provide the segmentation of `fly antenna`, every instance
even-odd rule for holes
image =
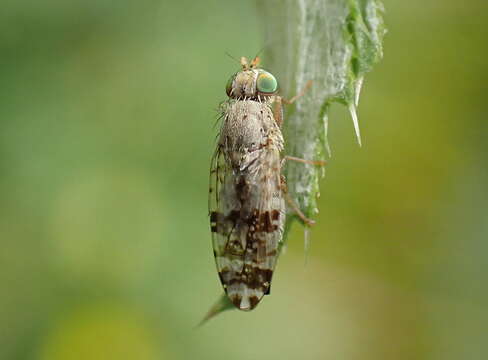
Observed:
[[[260,59],[257,55],[252,61],[250,65],[251,70],[253,68],[254,68],[258,67],[260,62]]]
[[[254,58],[258,58],[268,45],[266,43],[256,54]]]
[[[226,55],[233,60],[239,64],[240,64],[240,61],[234,57],[229,53],[227,52],[225,52]]]
[[[252,64],[251,62],[252,67],[257,67],[259,65],[260,59],[259,55],[265,50],[268,45],[266,43],[256,54],[253,59]]]

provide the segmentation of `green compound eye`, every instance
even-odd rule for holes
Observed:
[[[229,97],[231,96],[231,92],[234,80],[236,76],[236,73],[229,78],[229,79],[226,85],[226,92]]]
[[[265,71],[260,71],[260,72],[257,79],[257,84],[256,84],[258,92],[267,94],[271,94],[276,92],[278,87],[278,84],[276,79],[272,74]]]

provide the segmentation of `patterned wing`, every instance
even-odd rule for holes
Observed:
[[[236,307],[242,310],[252,310],[265,294],[269,293],[272,276],[278,254],[278,245],[282,238],[285,210],[281,189],[280,165],[281,133],[274,143],[272,134],[252,149],[240,146],[234,146],[226,140],[220,143],[213,158],[211,173],[210,205],[210,216],[214,253],[218,272],[225,291]]]
[[[222,145],[219,144],[213,156],[211,165],[210,176],[209,199],[209,211],[212,236],[212,242],[214,251],[214,255],[216,259],[221,256],[223,256],[225,247],[232,228],[232,224],[228,218],[228,212],[224,210],[224,205],[229,201],[228,196],[230,195],[226,189],[225,184],[228,179],[232,177],[231,169],[225,161]]]

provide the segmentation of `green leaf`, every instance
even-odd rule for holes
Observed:
[[[288,99],[304,90],[307,82],[313,80],[311,89],[292,106],[286,109],[283,131],[286,144],[286,154],[304,159],[315,160],[323,160],[331,153],[327,138],[329,110],[331,104],[337,102],[347,106],[353,119],[359,143],[360,139],[357,112],[359,96],[364,76],[382,56],[382,42],[385,31],[382,15],[383,7],[379,0],[267,0],[258,2],[258,10],[265,35],[266,45],[263,64],[278,78],[280,88],[286,91],[280,94]],[[319,181],[325,169],[311,165],[293,162],[288,162],[284,171],[289,192],[306,216],[311,217],[318,211],[316,198],[319,194]],[[222,299],[210,310],[208,318],[233,307],[229,300]],[[285,238],[293,220],[297,219],[296,215],[288,214],[285,231]]]

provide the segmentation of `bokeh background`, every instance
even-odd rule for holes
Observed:
[[[215,139],[216,105],[223,99],[226,80],[239,67],[224,54],[253,56],[264,44],[254,1],[151,1],[105,0],[65,1],[3,0],[0,15],[0,359],[76,360],[85,359],[480,359],[488,357],[488,260],[488,136],[487,107],[488,1],[385,0],[388,31],[385,41],[385,58],[366,79],[359,111],[364,147],[357,147],[348,113],[337,104],[331,116],[330,138],[333,154],[323,181],[318,224],[311,233],[312,243],[306,266],[301,227],[295,226],[273,281],[273,291],[253,313],[225,312],[202,327],[194,328],[221,292],[212,255],[206,202],[209,165]]]

